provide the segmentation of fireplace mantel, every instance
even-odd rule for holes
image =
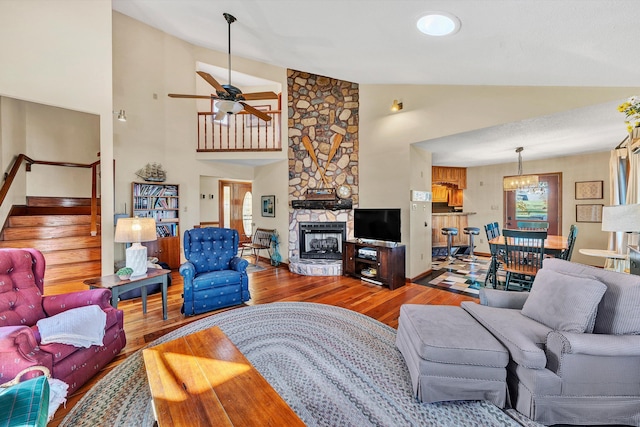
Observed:
[[[291,205],[293,209],[312,209],[333,210],[337,210],[352,209],[352,199],[339,199],[337,200],[292,200]]]

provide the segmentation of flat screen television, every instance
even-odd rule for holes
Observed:
[[[401,208],[375,209],[362,209],[356,208],[354,211],[354,238],[396,242],[401,242]]]

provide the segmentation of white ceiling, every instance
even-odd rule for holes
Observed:
[[[218,51],[227,52],[227,24],[221,13],[229,12],[239,20],[232,25],[232,52],[235,56],[365,84],[413,84],[640,87],[640,59],[637,30],[640,19],[640,0],[276,0],[112,0],[113,9],[191,43]],[[618,144],[624,136],[620,113],[615,110],[617,102],[429,141],[422,144],[432,152],[435,165],[466,166],[512,162],[517,158],[514,147],[525,146],[524,160],[588,152],[605,151]],[[434,38],[418,33],[415,23],[425,11],[443,10],[456,15],[462,22],[461,30],[453,36]],[[591,118],[589,128],[585,129],[585,113]],[[454,145],[464,150],[451,150]]]

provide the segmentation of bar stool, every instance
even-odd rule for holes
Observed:
[[[452,252],[452,244],[453,236],[457,236],[458,234],[458,229],[454,227],[445,227],[440,230],[442,234],[447,236],[447,257],[446,259],[450,261],[455,259],[451,252]]]
[[[478,258],[474,256],[474,236],[479,235],[480,231],[480,229],[476,227],[465,227],[463,230],[464,234],[467,234],[469,237],[469,242],[470,248],[469,259],[473,261],[474,261]]]

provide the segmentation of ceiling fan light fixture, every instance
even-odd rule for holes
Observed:
[[[446,12],[429,12],[417,20],[417,28],[423,33],[430,36],[436,36],[436,37],[452,35],[459,31],[461,24],[460,20],[456,16]]]
[[[217,110],[223,112],[227,114],[236,114],[240,112],[244,109],[243,105],[239,102],[227,100],[220,100],[216,102],[216,106]]]

